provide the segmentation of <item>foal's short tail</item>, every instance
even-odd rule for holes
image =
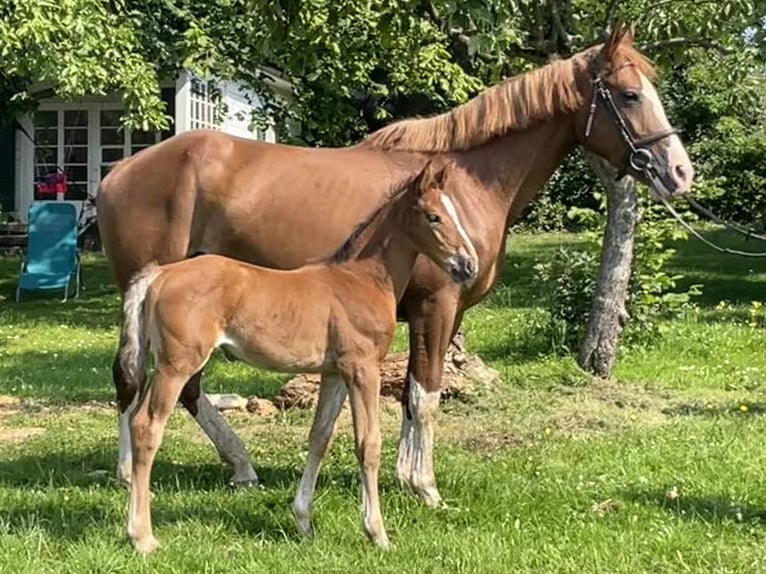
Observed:
[[[120,341],[119,358],[122,369],[131,385],[138,385],[145,375],[148,356],[148,344],[144,322],[144,304],[148,289],[161,272],[161,269],[157,263],[151,263],[132,278],[124,298],[123,313],[124,317]]]

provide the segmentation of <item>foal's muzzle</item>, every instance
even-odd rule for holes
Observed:
[[[476,277],[478,272],[478,265],[474,258],[460,254],[451,258],[450,263],[450,277],[456,282],[470,285]]]

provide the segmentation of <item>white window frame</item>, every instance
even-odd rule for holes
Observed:
[[[64,124],[63,117],[65,111],[84,110],[88,111],[87,193],[92,196],[96,195],[101,179],[101,156],[100,111],[105,110],[121,111],[123,107],[121,102],[42,102],[39,107],[40,111],[58,111],[57,126],[58,133],[56,162],[58,166],[63,165],[64,144],[63,137]],[[34,144],[17,129],[16,144],[16,173],[15,184],[16,206],[15,211],[17,219],[26,221],[29,207],[34,200],[35,165]],[[125,136],[123,140],[123,152],[125,158],[131,155],[132,142],[130,131],[125,128]],[[20,123],[28,133],[34,134],[33,115],[26,115],[19,118]],[[74,205],[79,212],[83,205],[83,200],[64,200]],[[161,132],[155,132],[155,143],[161,141]]]

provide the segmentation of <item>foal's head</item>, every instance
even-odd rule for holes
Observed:
[[[407,233],[417,250],[426,255],[451,276],[454,281],[469,286],[478,275],[478,257],[474,246],[461,222],[454,204],[444,189],[445,180],[455,168],[455,164],[451,162],[440,168],[436,168],[430,160],[423,169],[414,179],[408,193],[412,208],[407,215],[407,221],[403,229]]]
[[[605,44],[588,60],[590,68],[584,76],[589,84],[583,86],[582,92],[590,96],[588,103],[578,114],[578,135],[584,147],[605,158],[614,166],[649,183],[654,193],[664,197],[683,194],[689,190],[694,176],[694,170],[682,142],[669,122],[652,81],[654,71],[651,65],[633,46],[633,27],[617,26]]]

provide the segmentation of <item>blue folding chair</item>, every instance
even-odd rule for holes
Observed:
[[[81,276],[79,254],[77,250],[77,214],[73,204],[60,202],[35,202],[29,208],[28,244],[26,260],[22,261],[21,272],[16,297],[18,303],[22,291],[42,291],[64,289],[64,301],[68,299],[73,278],[75,287],[75,298],[79,295]]]

